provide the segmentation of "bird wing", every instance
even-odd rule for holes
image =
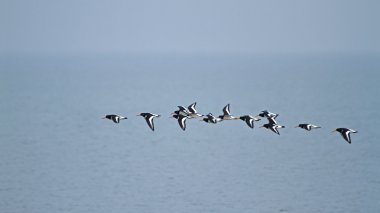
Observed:
[[[271,113],[273,114],[270,114],[271,117],[275,119],[277,118],[279,114]]]
[[[182,111],[183,115],[187,115],[190,114],[188,110],[186,110],[188,109],[182,106],[178,106],[179,110],[179,114],[181,114]]]
[[[111,118],[114,123],[119,123],[120,122],[120,118],[117,116],[112,116]]]
[[[178,107],[180,110],[181,111],[187,111],[187,109],[186,108],[182,106],[178,106]]]
[[[305,126],[304,130],[305,129],[309,131],[311,130],[312,126],[313,125],[307,124],[303,125]]]
[[[197,113],[196,108],[195,110],[196,102],[194,102],[194,103],[188,106],[189,113],[190,112],[194,114]]]
[[[341,132],[342,137],[350,144],[351,144],[351,142],[350,131],[343,131],[345,132]]]
[[[179,115],[178,118],[178,122],[180,126],[182,129],[183,130],[185,131],[186,127],[186,121],[187,117],[185,116]]]
[[[247,124],[250,128],[254,128],[254,122],[253,118],[246,117],[245,120]]]
[[[275,125],[271,125],[273,126],[270,126],[270,129],[277,134],[280,135],[279,131],[278,130]]]
[[[154,116],[152,115],[147,115],[146,118],[145,118],[148,125],[151,129],[153,132],[154,130],[154,125],[153,120]]]
[[[230,104],[227,104],[223,109],[223,114],[226,115],[230,115]]]
[[[272,117],[267,117],[267,119],[269,123],[270,124],[274,125],[277,124],[276,120]]]

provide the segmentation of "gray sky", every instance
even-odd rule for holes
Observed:
[[[230,1],[226,0],[191,0],[187,1],[173,0],[148,1],[144,0],[132,1],[121,0],[103,1],[67,0],[63,1],[43,0],[1,0],[0,11],[1,40],[0,51],[10,53],[65,53],[90,52],[99,53],[104,52],[175,53],[179,52],[190,53],[206,52],[225,53],[272,53],[295,52],[380,52],[380,0],[317,0],[313,1],[301,0]]]

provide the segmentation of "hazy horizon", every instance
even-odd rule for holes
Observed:
[[[378,26],[380,2],[371,0],[361,1],[299,1],[295,0],[287,1],[185,1],[118,1],[50,1],[46,0],[32,1],[19,0],[13,1],[1,1],[0,11],[1,15],[0,53],[11,54],[46,54],[105,53],[261,53],[290,53],[325,52],[378,53],[380,49],[380,30]]]

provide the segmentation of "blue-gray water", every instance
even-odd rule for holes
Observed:
[[[0,213],[38,213],[67,212],[71,213],[172,212],[242,212],[380,212],[380,144],[378,139],[380,55],[338,55],[194,56],[120,55],[111,56],[1,56],[0,77],[0,151]],[[175,121],[167,118],[177,105],[188,105],[194,101],[198,103],[199,112],[219,114],[225,104],[230,103],[233,115],[255,114],[264,109],[279,113],[278,121],[285,126],[280,136],[261,128],[249,129],[243,121],[227,121],[214,125],[189,120],[184,133]],[[134,115],[141,112],[151,112],[164,115],[155,120],[156,131],[152,133],[142,118]],[[329,132],[338,127],[347,127],[360,131],[352,136],[352,144],[347,144],[339,134]],[[130,118],[117,124],[99,118],[108,113],[125,115]],[[292,127],[304,122],[321,125],[322,129],[309,132]]]

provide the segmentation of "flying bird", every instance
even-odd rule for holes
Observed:
[[[203,115],[198,113],[196,109],[195,108],[195,107],[197,103],[195,101],[194,103],[188,106],[188,110],[189,114],[188,117],[190,118],[194,118],[203,117]]]
[[[277,124],[277,122],[274,117],[266,117],[268,121],[269,124]]]
[[[112,114],[108,114],[110,115],[106,115],[101,119],[107,119],[111,120],[115,123],[119,123],[120,121],[121,120],[126,119],[128,118],[123,116]]]
[[[263,125],[264,126],[259,127],[261,128],[263,127],[271,130],[275,133],[279,135],[280,135],[279,130],[277,129],[281,128],[285,128],[285,126],[279,125],[277,123],[273,117],[267,117],[268,121],[268,123]]]
[[[299,128],[298,127],[309,131],[313,129],[321,128],[322,127],[311,124],[300,124],[297,126],[295,126],[295,128]]]
[[[223,120],[212,115],[214,114],[210,113],[209,113],[206,118],[204,118],[200,121],[203,121],[207,123],[211,123],[216,124],[218,122],[222,121]]]
[[[230,104],[227,104],[223,109],[223,115],[218,116],[220,119],[225,120],[235,120],[239,119],[239,117],[235,117],[231,115],[230,110]]]
[[[254,121],[260,121],[261,119],[254,117],[253,117],[249,115],[243,115],[245,116],[240,116],[239,118],[244,121],[245,121],[248,126],[253,129],[254,127]]]
[[[280,135],[279,131],[277,130],[280,128],[285,128],[285,126],[283,126],[275,124],[271,124],[267,123],[269,124],[265,124],[259,128],[262,128],[263,127],[271,130],[275,133],[279,135]]]
[[[257,115],[261,117],[266,117],[266,118],[270,117],[275,119],[280,114],[273,113],[266,110],[262,110],[260,114]]]
[[[154,130],[154,126],[153,119],[156,117],[160,117],[160,115],[149,113],[141,113],[136,116],[140,116],[144,117],[148,125],[151,129],[153,132]]]
[[[181,129],[185,131],[186,127],[186,119],[189,117],[177,114],[173,114],[172,117],[173,118],[177,119],[178,122],[180,127],[181,127]]]
[[[335,132],[335,131],[340,133],[345,140],[350,144],[351,144],[351,138],[350,133],[357,133],[357,131],[351,129],[345,128],[338,128],[333,131],[331,132]]]
[[[182,115],[187,116],[191,113],[183,106],[178,106],[179,109],[173,112],[171,115],[177,115],[175,114],[180,115],[178,114]]]

